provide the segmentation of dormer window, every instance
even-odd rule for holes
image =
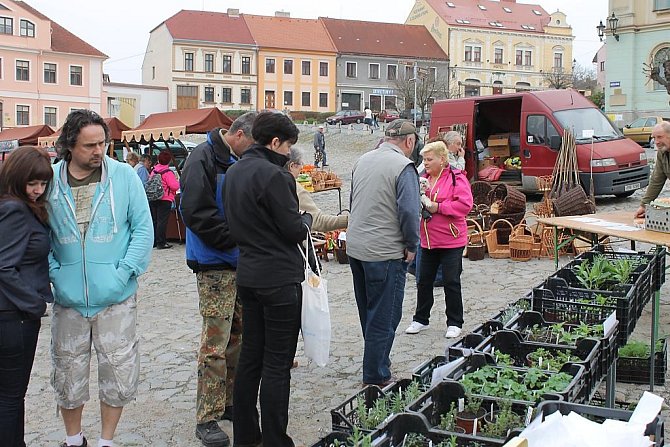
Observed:
[[[447,6],[451,8],[455,8],[455,4],[452,2],[446,2]]]
[[[534,9],[532,11],[535,15],[540,16],[543,14],[538,10]]]
[[[488,23],[490,24],[489,25],[496,27],[503,27],[502,23],[493,21]]]
[[[27,37],[35,37],[35,27],[34,23],[24,19],[20,19],[20,36]]]
[[[470,24],[470,21],[469,20],[461,19],[456,19],[456,23],[463,24]]]
[[[12,35],[13,33],[13,19],[8,17],[0,17],[0,34],[5,34]]]
[[[508,13],[512,13],[512,10],[511,9],[507,7],[503,7],[503,10]]]
[[[478,7],[481,10],[487,10],[487,8],[483,5],[479,4]]]

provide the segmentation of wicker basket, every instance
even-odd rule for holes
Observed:
[[[539,176],[535,177],[536,179],[537,190],[542,192],[551,190],[553,182],[553,178],[552,174],[547,176]]]
[[[541,241],[542,245],[541,252],[541,256],[553,258],[555,254],[554,233],[554,228],[550,226],[542,227],[541,236]],[[563,255],[572,252],[572,244],[567,244],[559,250],[559,255]],[[561,233],[558,239],[559,245],[570,239],[570,235]]]
[[[524,193],[512,186],[502,183],[493,188],[490,194],[491,203],[497,200],[502,201],[502,206],[499,213],[506,214],[512,214],[520,212],[525,212],[526,206],[526,197]]]
[[[481,226],[483,230],[487,230],[490,226],[490,218],[489,209],[488,205],[483,204],[479,204],[474,206],[473,208],[467,216],[467,218],[474,220]]]
[[[525,211],[520,212],[512,214],[490,214],[490,220],[491,224],[489,228],[493,229],[493,226],[497,220],[506,220],[511,223],[512,227],[517,225],[523,222],[525,215]],[[511,228],[506,227],[501,227],[497,233],[498,243],[504,245],[509,244],[509,237],[511,233]]]
[[[555,215],[558,217],[563,216],[572,216],[595,213],[595,204],[589,199],[581,186],[576,186],[565,192],[564,192],[553,201]]]
[[[515,226],[509,238],[509,242],[510,258],[515,261],[528,261],[531,259],[532,255],[533,246],[535,239],[529,227],[525,224],[520,224]]]
[[[486,237],[486,243],[490,257],[497,259],[510,258],[510,248],[508,244],[499,244],[497,234],[499,230],[498,227],[505,228],[511,233],[514,227],[507,219],[498,219],[491,225],[491,229]],[[506,226],[503,227],[501,223]]]
[[[474,261],[483,260],[486,252],[486,244],[485,240],[486,234],[476,220],[470,219],[465,220],[473,226],[468,225],[468,233],[467,256],[469,260]]]
[[[476,205],[484,204],[485,205],[490,205],[489,195],[492,189],[491,183],[484,181],[475,181],[471,186],[472,193],[473,197],[473,203]]]
[[[346,253],[346,241],[342,240],[337,240],[334,247],[334,251],[335,257],[339,264],[348,264],[349,262],[348,256]]]

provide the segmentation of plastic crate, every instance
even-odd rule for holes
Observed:
[[[346,442],[350,436],[350,434],[341,432],[333,432],[320,439],[310,447],[335,447],[335,441],[338,441],[340,446],[348,446],[351,444]]]
[[[601,324],[612,312],[616,312],[619,327],[618,340],[620,345],[624,345],[637,324],[637,310],[635,296],[633,287],[629,285],[623,285],[620,291],[600,291],[569,287],[566,281],[561,278],[548,278],[542,287],[533,288],[533,310],[541,312],[546,321],[562,322],[577,324],[581,322],[589,324]],[[592,302],[596,295],[616,298],[616,304],[608,304],[600,305]],[[578,300],[588,300],[589,304],[582,303]]]
[[[428,428],[426,419],[419,414],[399,414],[394,416],[385,424],[379,429],[372,433],[372,441],[371,445],[378,447],[401,447],[409,434],[418,434],[429,440],[434,445],[446,440],[455,439],[458,446],[465,446],[496,447],[503,446],[506,441],[456,433],[439,432]]]
[[[599,422],[609,419],[624,421],[628,421],[632,415],[632,411],[599,407],[565,402],[561,401],[545,401],[538,406],[536,411],[537,417],[543,420],[547,415],[559,412],[564,415],[574,412],[586,418]],[[654,446],[659,447],[664,446],[664,421],[659,415],[646,427],[645,436],[653,436]]]
[[[652,292],[658,291],[665,282],[666,268],[666,261],[667,249],[664,247],[656,247],[649,252],[654,255],[654,261],[652,275]]]
[[[332,430],[337,432],[352,433],[354,428],[358,428],[364,433],[369,433],[375,428],[363,428],[357,413],[357,404],[360,397],[363,401],[367,410],[374,407],[375,402],[379,399],[406,390],[414,380],[408,379],[402,379],[383,389],[375,385],[369,385],[349,398],[343,403],[331,411]]]
[[[616,382],[642,384],[649,384],[650,374],[650,357],[644,358],[626,357],[620,356],[617,365],[616,372]],[[667,367],[667,339],[663,339],[661,352],[655,352],[654,375],[654,385],[665,385],[665,374]]]
[[[600,343],[600,347],[601,379],[606,375],[618,357],[618,328],[616,328],[607,336],[596,338]],[[533,311],[527,311],[521,316],[513,326],[509,328],[518,332],[521,339],[527,341],[524,333],[526,329],[534,326],[543,327],[549,327],[552,323],[545,321],[540,313]],[[576,329],[575,325],[567,324],[563,326],[566,329]]]

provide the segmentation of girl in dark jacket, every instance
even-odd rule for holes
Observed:
[[[50,157],[43,149],[26,146],[15,150],[4,163],[0,172],[0,437],[2,445],[10,447],[26,446],[24,439],[24,402],[33,363],[41,321],[46,309],[46,303],[53,301],[49,280],[48,260],[49,242],[46,224],[48,219],[45,203],[45,192],[53,176]]]

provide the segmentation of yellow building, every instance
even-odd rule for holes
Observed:
[[[450,91],[452,97],[496,94],[519,90],[529,90],[566,87],[571,80],[573,29],[567,24],[565,14],[559,11],[549,14],[539,5],[522,4],[512,0],[493,1],[489,0],[417,0],[406,21],[407,24],[424,25],[450,58],[449,75],[452,81]]]
[[[258,46],[258,88],[259,108],[299,111],[326,112],[336,110],[336,51],[323,24],[319,20],[290,18],[287,13],[278,13],[274,16],[263,16],[242,14],[254,40]]]

